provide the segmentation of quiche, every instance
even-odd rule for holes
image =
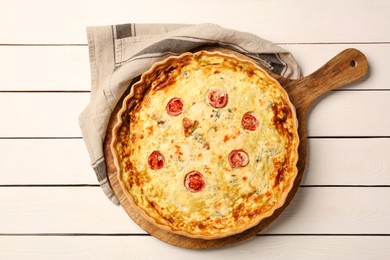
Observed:
[[[283,205],[297,175],[298,146],[299,142],[295,109],[280,84],[254,63],[242,60],[235,56],[214,52],[201,51],[172,57],[157,63],[142,75],[140,80],[132,86],[130,94],[125,98],[113,131],[112,148],[119,181],[124,192],[132,207],[151,223],[166,231],[193,238],[208,239],[217,239],[242,232],[260,223],[261,220],[272,215],[274,211]]]

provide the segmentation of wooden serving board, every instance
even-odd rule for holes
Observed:
[[[122,100],[129,93],[125,93],[113,112],[108,127],[104,147],[105,156],[108,174],[110,183],[122,206],[135,223],[136,223],[147,232],[157,238],[169,244],[184,248],[197,249],[206,249],[222,247],[238,243],[252,237],[271,224],[291,202],[299,187],[304,173],[307,154],[307,135],[306,120],[309,108],[320,96],[333,89],[346,85],[363,77],[366,73],[368,69],[368,63],[366,57],[359,51],[355,49],[346,49],[340,53],[315,72],[305,77],[295,80],[290,80],[274,74],[270,73],[286,90],[292,103],[296,109],[299,126],[298,129],[300,140],[298,151],[299,157],[297,164],[298,174],[295,180],[294,185],[289,194],[284,205],[275,211],[273,215],[261,221],[258,225],[239,234],[219,239],[209,240],[196,239],[170,233],[162,230],[148,222],[135,211],[133,209],[124,194],[117,178],[117,171],[113,161],[113,157],[110,146],[112,138],[112,130],[116,122],[116,117],[122,105]],[[222,49],[214,49],[232,54],[232,51]],[[242,58],[249,59],[241,54],[233,53]]]

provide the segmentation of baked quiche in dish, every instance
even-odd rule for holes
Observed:
[[[298,146],[299,142],[296,114],[287,94],[280,84],[254,63],[218,52],[201,51],[194,53],[185,53],[179,56],[173,56],[155,64],[141,76],[140,80],[132,86],[130,94],[124,99],[122,108],[118,114],[118,121],[113,130],[113,139],[111,146],[120,184],[132,207],[148,221],[165,231],[193,238],[208,239],[218,239],[242,232],[260,223],[262,219],[270,216],[283,205],[297,175]]]

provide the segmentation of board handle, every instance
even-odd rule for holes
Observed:
[[[363,77],[368,72],[368,61],[363,53],[356,49],[351,48],[342,51],[320,68],[308,76],[295,80],[289,81],[285,87],[289,95],[297,109],[307,110],[316,99],[323,94],[331,90],[351,83]]]

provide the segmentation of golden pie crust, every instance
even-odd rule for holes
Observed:
[[[122,108],[118,114],[118,121],[113,130],[113,140],[111,146],[120,184],[132,207],[151,223],[166,231],[194,238],[209,239],[216,239],[240,233],[260,223],[261,220],[272,215],[274,211],[283,205],[297,175],[297,166],[299,137],[295,110],[286,93],[279,83],[254,63],[242,60],[235,56],[214,52],[200,51],[171,57],[155,64],[141,76],[141,80],[134,84],[129,95],[124,99]]]

